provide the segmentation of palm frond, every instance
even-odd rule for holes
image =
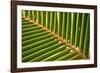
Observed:
[[[58,12],[40,11],[35,11],[23,10],[22,13],[22,47],[22,61],[25,62],[31,62],[48,61],[54,61],[71,60],[88,59],[89,57],[89,50],[90,28],[90,24],[89,22],[90,18],[88,13],[80,13],[62,12]]]

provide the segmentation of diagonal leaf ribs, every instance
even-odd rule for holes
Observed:
[[[23,10],[22,13],[22,61],[25,62],[31,62],[48,61],[56,61],[71,60],[88,59],[89,57],[89,47],[90,31],[90,27],[89,19],[90,21],[89,14],[87,13],[80,13],[62,12],[58,12],[40,11],[35,11]]]

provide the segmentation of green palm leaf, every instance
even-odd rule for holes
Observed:
[[[77,60],[82,59],[88,59],[89,57],[89,49],[90,29],[89,25],[90,27],[89,19],[90,21],[89,14],[87,13],[78,13],[62,12],[58,12],[40,11],[33,11],[23,10],[22,13],[22,18],[23,16],[22,23],[22,62],[34,62],[57,61]]]

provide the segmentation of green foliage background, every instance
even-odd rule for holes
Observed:
[[[64,12],[59,12],[41,11],[35,11],[23,10],[22,13],[22,61],[25,62],[33,62],[50,61],[59,61],[76,60],[85,59],[89,59],[89,52],[90,34],[90,14],[88,13],[82,13]],[[60,38],[67,42],[68,42],[68,44],[64,44],[64,42],[60,40]],[[73,45],[75,47],[72,49]],[[69,43],[70,45],[70,46],[68,45]]]

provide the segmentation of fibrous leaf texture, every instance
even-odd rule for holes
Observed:
[[[89,59],[89,53],[90,29],[90,17],[89,13],[83,13],[65,12],[60,12],[42,11],[38,11],[22,10],[22,62],[37,62],[54,61],[61,61],[74,60]]]

